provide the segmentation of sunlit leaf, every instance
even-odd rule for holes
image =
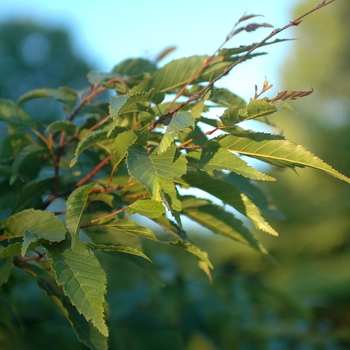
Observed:
[[[158,154],[162,153],[167,150],[177,136],[180,130],[181,132],[186,128],[194,126],[195,119],[190,112],[180,112],[175,114],[171,120],[161,141],[157,148],[157,152]]]
[[[128,207],[127,212],[128,215],[135,213],[146,216],[150,218],[155,218],[165,213],[165,209],[161,202],[160,202],[156,200],[147,199],[143,199],[141,200],[135,201],[133,204]]]
[[[250,179],[255,180],[272,181],[276,180],[272,177],[262,173],[256,169],[250,166],[243,160],[239,157],[226,149],[222,148],[214,148],[204,148],[203,151],[201,150],[189,153],[188,158],[190,164],[196,164],[198,168],[211,174],[215,170],[223,170],[225,169],[236,173]]]
[[[309,167],[321,170],[331,175],[349,183],[350,183],[350,179],[337,171],[307,150],[303,146],[295,144],[294,142],[287,140],[283,137],[278,135],[273,135],[265,133],[257,133],[249,131],[244,131],[246,132],[235,133],[228,135],[221,136],[209,142],[218,142],[221,147],[225,148],[237,153],[255,158],[273,165],[281,167]]]
[[[106,245],[102,244],[86,243],[86,245],[89,249],[94,250],[110,252],[117,252],[122,253],[129,254],[141,257],[151,262],[151,260],[144,253],[137,249],[129,246],[119,245]]]
[[[129,219],[104,219],[99,221],[99,225],[101,225],[113,230],[127,234],[155,241],[158,241],[158,239],[151,229],[146,227],[142,226],[135,222]],[[133,204],[134,208],[133,210],[132,206],[130,213],[135,212],[145,213],[142,215],[150,215],[149,217],[155,216],[155,218],[164,213],[164,207],[158,202],[147,200],[139,200]]]
[[[160,182],[161,178],[170,179],[181,176],[186,170],[186,159],[175,147],[171,147],[166,151],[159,155],[153,151],[150,155],[145,148],[135,145],[129,147],[127,158],[126,160],[129,172],[132,176],[146,187],[153,199],[161,201],[160,192]]]

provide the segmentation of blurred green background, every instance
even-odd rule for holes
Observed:
[[[270,169],[271,174],[279,181],[263,185],[262,189],[271,197],[284,218],[266,217],[281,235],[277,238],[256,233],[278,261],[280,266],[275,266],[247,248],[223,239],[201,234],[200,227],[194,227],[191,236],[208,253],[215,267],[212,285],[197,267],[194,259],[170,247],[160,249],[151,243],[144,244],[144,248],[154,262],[153,271],[141,271],[136,260],[132,263],[121,256],[113,254],[100,257],[108,276],[109,327],[111,331],[110,348],[127,350],[172,349],[202,350],[261,349],[350,349],[350,188],[348,184],[313,170],[281,171]],[[350,148],[350,33],[347,28],[350,15],[350,1],[339,1],[305,19],[299,27],[292,48],[280,68],[280,83],[285,89],[306,90],[312,86],[315,90],[314,94],[291,104],[297,112],[279,111],[272,119],[289,139],[301,144],[345,175],[350,176],[349,152]],[[80,89],[87,84],[85,77],[91,66],[73,53],[68,34],[63,30],[46,29],[32,23],[8,23],[0,25],[0,96],[6,98],[17,99],[21,94],[34,88],[68,86]],[[54,303],[45,296],[32,280],[21,271],[17,271],[0,292],[0,349],[84,349]],[[28,112],[45,120],[53,118],[62,112],[54,102],[50,106],[44,100],[49,112],[41,115],[42,106],[40,101],[27,105]],[[315,1],[305,0],[295,10],[299,15],[314,6]]]

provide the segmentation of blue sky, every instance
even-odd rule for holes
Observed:
[[[237,20],[244,14],[261,14],[265,16],[254,19],[258,22],[267,22],[277,27],[281,27],[293,19],[291,13],[298,0],[285,1],[267,0],[255,0],[237,1],[233,0],[199,1],[178,0],[174,1],[157,0],[147,1],[137,0],[133,1],[103,0],[96,1],[68,0],[51,1],[45,0],[8,0],[1,4],[0,21],[15,19],[33,20],[49,26],[65,27],[71,34],[75,50],[83,56],[99,70],[108,71],[117,63],[128,57],[153,57],[168,45],[177,45],[177,50],[170,55],[167,60],[198,54],[212,54],[223,41]],[[283,64],[284,53],[290,49],[290,43],[283,43],[267,48],[268,55],[246,62],[239,66],[221,83],[246,99],[252,96],[255,84],[261,85],[265,75],[275,86],[272,95],[282,89],[278,84],[278,70]],[[226,47],[232,47],[259,41],[271,32],[269,27],[249,34],[238,35]],[[278,36],[291,38],[297,36],[299,32],[290,30]]]

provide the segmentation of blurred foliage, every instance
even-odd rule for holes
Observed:
[[[346,349],[350,344],[350,277],[349,190],[348,185],[322,174],[307,170],[299,178],[294,172],[275,173],[279,180],[267,189],[287,219],[274,225],[282,233],[279,238],[264,239],[281,266],[275,267],[244,247],[231,247],[226,240],[208,239],[194,229],[193,238],[203,242],[215,265],[212,284],[196,269],[190,257],[170,247],[160,253],[150,242],[145,245],[145,251],[155,263],[155,269],[166,285],[161,286],[122,257],[101,257],[101,261],[109,277],[107,300],[111,307],[109,319],[111,333],[110,348],[127,350],[168,349],[207,350],[228,349]],[[345,11],[350,12],[350,3],[341,2],[315,14],[302,24],[301,38],[295,45],[295,55],[284,67],[292,67],[293,77],[286,75],[286,87],[305,88],[299,84],[313,85],[319,95],[308,97],[305,103],[299,102],[296,109],[301,113],[297,116],[281,111],[276,122],[292,136],[346,175],[350,175],[349,163],[347,159],[350,142],[348,135],[350,124],[342,123],[340,127],[318,114],[303,113],[302,108],[312,101],[319,106],[320,95],[324,105],[334,105],[346,114],[350,111],[345,97],[350,92],[348,87],[349,55],[345,35],[350,35],[346,29]],[[74,56],[66,32],[52,31],[33,24],[7,24],[0,27],[0,88],[2,97],[15,99],[25,92],[34,88],[68,85],[76,88],[80,86],[88,70],[87,64]],[[0,291],[0,349],[84,349],[57,307],[24,272],[19,270]],[[301,47],[312,38],[312,51]],[[325,26],[322,16],[336,24]],[[299,127],[293,132],[294,121],[297,117]],[[302,58],[299,50],[308,55],[308,59]],[[27,49],[37,44],[41,50]],[[343,93],[334,93],[335,88]]]
[[[41,88],[50,88],[62,86],[67,86],[76,89],[81,89],[87,85],[86,75],[91,68],[86,61],[79,57],[73,47],[68,34],[65,30],[52,28],[43,27],[37,24],[30,22],[20,22],[10,22],[0,23],[0,97],[7,98],[15,101],[22,95],[31,90]],[[26,105],[27,111],[46,121],[51,120],[60,110],[56,101],[52,100],[32,101]],[[45,103],[45,115],[43,112],[42,104]]]
[[[298,170],[299,176],[293,172],[271,173],[278,178],[278,182],[268,187],[276,205],[285,215],[285,220],[274,225],[282,233],[278,240],[270,240],[269,247],[282,265],[278,268],[267,273],[270,282],[291,297],[308,306],[316,318],[325,320],[333,330],[333,334],[347,350],[350,346],[350,188],[344,184],[307,170]],[[348,21],[350,13],[350,1],[340,1],[328,7],[326,11],[319,11],[302,23],[295,31],[294,36],[299,38],[293,45],[292,54],[282,65],[283,86],[303,88],[313,86],[315,93],[304,101],[300,100],[293,105],[298,113],[282,112],[276,118],[272,118],[288,137],[297,140],[346,175],[350,175],[350,97],[350,61]],[[295,9],[295,15],[300,15],[315,2],[305,0]]]

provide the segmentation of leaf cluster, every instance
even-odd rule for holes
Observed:
[[[254,229],[276,236],[277,232],[265,219],[263,214],[271,210],[267,201],[262,201],[257,181],[276,181],[273,177],[248,164],[247,157],[281,168],[309,167],[321,170],[346,182],[350,180],[301,146],[279,135],[248,130],[242,128],[242,122],[253,119],[268,124],[267,117],[281,109],[281,102],[306,96],[313,91],[284,91],[271,99],[259,97],[271,86],[265,82],[261,93],[257,94],[247,103],[236,94],[224,88],[217,88],[213,82],[222,76],[236,63],[260,55],[256,53],[243,57],[253,46],[220,50],[213,56],[194,56],[175,60],[161,67],[146,59],[129,59],[119,64],[110,73],[92,72],[88,76],[91,86],[82,92],[64,88],[35,90],[24,95],[16,102],[0,99],[0,120],[8,124],[8,132],[2,143],[0,172],[2,189],[0,203],[2,209],[0,258],[7,262],[1,265],[0,283],[6,283],[14,265],[36,278],[40,288],[58,304],[80,340],[92,349],[106,349],[108,333],[105,296],[107,283],[106,275],[97,258],[97,252],[114,252],[134,261],[144,270],[150,271],[151,260],[142,249],[142,241],[147,240],[159,245],[169,245],[188,252],[198,260],[198,265],[210,279],[213,266],[206,252],[196,245],[188,234],[184,219],[188,218],[213,232],[249,246],[269,259],[274,260],[254,235]],[[38,98],[52,98],[62,104],[67,118],[44,125],[25,111],[25,103]],[[103,102],[95,97],[107,90],[114,93],[109,102]],[[269,26],[264,23],[234,30],[233,34]],[[210,110],[224,110],[219,117],[211,117]],[[142,215],[150,224],[142,224],[136,219]],[[206,193],[205,199],[195,195],[199,190]],[[252,17],[247,15],[239,23]]]

